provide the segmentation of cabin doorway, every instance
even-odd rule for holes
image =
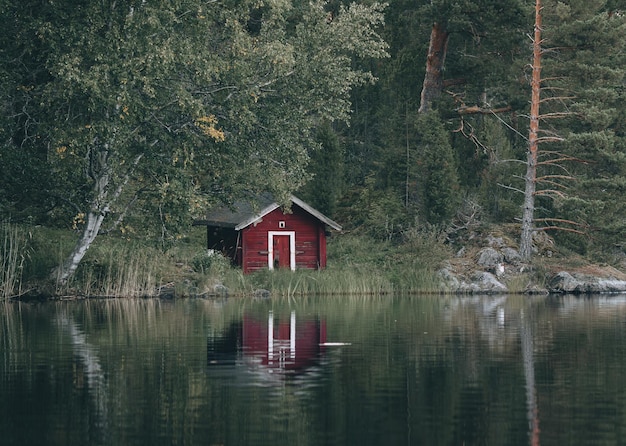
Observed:
[[[270,231],[268,234],[268,266],[270,270],[277,269],[288,269],[295,270],[295,231]]]

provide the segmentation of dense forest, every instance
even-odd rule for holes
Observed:
[[[348,231],[400,244],[415,230],[438,231],[451,241],[473,225],[520,223],[528,174],[532,84],[537,58],[541,63],[536,140],[538,147],[533,185],[533,231],[548,231],[562,245],[586,255],[602,256],[622,254],[626,233],[626,38],[626,13],[620,0],[545,0],[538,10],[532,0],[391,0],[387,5],[371,1],[245,0],[100,0],[76,6],[75,2],[38,0],[0,0],[0,219],[7,221],[73,229],[80,237],[75,249],[55,273],[61,281],[70,277],[96,235],[116,233],[170,245],[208,208],[269,191],[284,200],[292,192],[344,225]]]

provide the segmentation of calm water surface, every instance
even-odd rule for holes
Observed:
[[[321,445],[609,445],[626,444],[626,295],[605,297],[395,297],[373,298],[339,297],[296,300],[113,300],[27,304],[0,304],[0,445]]]

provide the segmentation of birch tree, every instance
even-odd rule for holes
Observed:
[[[386,46],[375,30],[383,21],[383,5],[343,7],[331,22],[323,2],[230,1],[224,2],[188,0],[146,2],[142,0],[102,1],[80,4],[63,1],[42,5],[10,1],[10,11],[19,19],[27,40],[11,43],[28,49],[28,62],[44,69],[36,78],[23,77],[22,89],[32,98],[28,109],[15,114],[28,117],[36,128],[38,144],[46,149],[48,165],[56,181],[52,195],[72,213],[66,217],[80,235],[71,253],[54,272],[54,278],[63,285],[68,282],[104,225],[118,226],[131,211],[149,218],[156,216],[165,234],[175,219],[190,221],[191,214],[202,212],[208,203],[225,202],[263,190],[285,196],[306,179],[307,151],[319,147],[311,130],[322,120],[349,119],[349,92],[354,85],[374,81],[370,72],[358,68],[358,58],[384,57]]]

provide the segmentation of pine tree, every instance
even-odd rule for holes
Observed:
[[[316,138],[321,146],[310,153],[309,171],[312,175],[312,179],[298,191],[301,198],[329,217],[333,217],[336,212],[338,201],[341,196],[343,187],[344,155],[343,147],[335,131],[329,123],[325,122],[317,129]]]
[[[428,222],[436,224],[445,222],[451,218],[457,210],[460,199],[460,192],[456,160],[450,142],[448,133],[435,112],[419,115],[417,126],[418,142],[418,148],[420,152],[420,175],[418,179],[422,197],[422,206]]]
[[[623,216],[626,209],[623,198],[626,174],[626,147],[624,119],[626,115],[624,85],[626,78],[626,44],[623,37],[626,31],[626,20],[604,2],[592,6],[582,1],[559,2],[547,1],[544,9],[545,39],[544,78],[549,79],[543,86],[542,116],[559,118],[541,121],[547,135],[557,135],[564,140],[542,148],[554,153],[561,160],[558,165],[552,162],[542,176],[550,175],[559,193],[553,194],[551,201],[542,200],[538,223],[544,218],[547,224],[538,225],[539,229],[558,227],[556,235],[561,241],[582,252],[594,247],[597,252],[607,253],[611,247],[622,244],[626,235],[626,223]],[[583,232],[588,236],[574,235]]]

